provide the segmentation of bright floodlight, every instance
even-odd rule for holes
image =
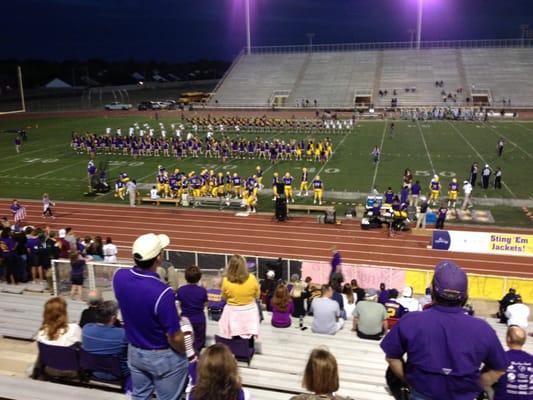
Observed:
[[[418,0],[418,8],[417,27],[417,49],[420,49],[421,41],[422,20],[423,16],[423,1],[425,0]]]

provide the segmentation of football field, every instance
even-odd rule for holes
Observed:
[[[334,153],[325,164],[303,161],[281,161],[274,165],[265,160],[240,160],[230,159],[223,165],[220,160],[204,158],[177,160],[171,157],[137,157],[118,155],[98,155],[95,160],[97,165],[103,161],[108,162],[109,182],[111,186],[119,172],[126,172],[145,187],[154,183],[158,165],[164,165],[170,172],[179,167],[182,171],[200,170],[204,168],[225,172],[237,172],[244,177],[251,175],[258,164],[265,172],[264,183],[268,188],[273,174],[276,170],[281,175],[289,171],[295,178],[298,187],[302,167],[308,167],[312,176],[319,174],[324,182],[328,199],[354,199],[367,195],[374,186],[382,193],[389,185],[399,192],[404,169],[409,167],[425,189],[434,174],[438,174],[443,184],[442,194],[445,195],[448,183],[454,176],[460,183],[468,178],[471,164],[475,161],[482,167],[488,163],[493,170],[499,166],[503,172],[503,189],[475,187],[474,198],[502,199],[516,199],[533,200],[533,124],[517,121],[501,122],[397,121],[394,136],[390,136],[389,121],[361,121],[352,130],[299,132],[282,131],[261,133],[241,131],[239,135],[252,139],[259,135],[264,139],[296,140],[307,139],[321,140],[328,136],[334,143]],[[135,122],[141,125],[146,123],[155,128],[160,122],[168,126],[172,123],[179,123],[178,118],[161,118],[157,121],[143,116],[134,115],[125,117],[56,117],[44,119],[0,120],[0,144],[2,151],[0,162],[0,183],[1,197],[39,199],[44,192],[49,192],[52,199],[98,202],[120,202],[111,194],[90,198],[83,196],[87,189],[86,167],[90,156],[76,154],[70,147],[71,132],[104,134],[106,128],[121,129],[124,135]],[[16,129],[26,129],[29,140],[23,143],[21,154],[16,154],[14,143],[15,133],[7,132]],[[382,148],[382,160],[375,166],[370,154],[375,144]],[[501,136],[506,141],[503,157],[498,158],[495,145]],[[259,210],[267,206],[266,202],[259,202]]]

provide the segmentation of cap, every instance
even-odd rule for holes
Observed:
[[[65,238],[66,234],[66,230],[64,229],[60,229],[58,233],[59,238]]]
[[[466,273],[457,265],[453,261],[445,260],[440,262],[436,265],[433,280],[433,290],[437,296],[446,300],[463,300],[467,298],[468,282]]]
[[[408,297],[408,298],[412,297],[413,293],[413,291],[411,287],[405,287],[402,292],[402,296],[404,297]]]
[[[170,242],[170,240],[168,236],[164,234],[160,234],[148,233],[150,234],[145,234],[138,237],[133,244],[132,253],[136,261],[146,261],[154,258],[158,256],[165,247],[167,247]]]
[[[268,270],[266,274],[266,277],[271,279],[275,277],[275,272],[272,270]]]

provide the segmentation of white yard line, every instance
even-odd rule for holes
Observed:
[[[33,150],[29,151],[24,151],[24,143],[23,141],[21,148],[21,153],[16,154],[2,158],[3,161],[6,160],[23,156],[43,151],[50,151],[51,148],[61,147],[65,147],[65,145],[63,144],[53,145],[51,146],[41,147],[38,149]]]
[[[388,123],[386,120],[385,122],[382,135],[380,147],[381,153],[380,158],[376,164],[374,172],[373,178],[369,192],[372,193],[372,192],[374,188],[377,177],[379,166],[381,162],[381,158],[383,150],[384,141],[387,129]]]
[[[461,131],[457,129],[453,123],[449,122],[448,121],[449,124],[455,131],[476,154],[486,166],[487,165],[489,164],[484,158],[471,143],[464,135]],[[516,196],[504,181],[502,181],[503,186],[504,186],[509,193],[516,199]]]
[[[533,159],[533,155],[526,151],[520,146],[503,135],[500,134],[493,129],[494,128],[488,127],[497,134],[504,138],[507,142],[511,143],[516,148],[521,151],[525,154],[531,159]],[[533,130],[525,126],[521,123],[517,123],[515,122],[514,124],[530,132],[533,132]]]
[[[426,143],[422,128],[421,127],[418,120],[417,119],[416,124],[417,126],[419,131],[425,148],[426,154],[428,158],[433,174],[436,174],[436,170],[435,170],[433,162]]]
[[[87,160],[83,160],[76,162],[73,164],[66,165],[56,169],[45,172],[41,174],[35,176],[34,178],[40,178],[47,175],[58,172],[65,169],[70,168],[71,168],[75,165],[85,162]]]

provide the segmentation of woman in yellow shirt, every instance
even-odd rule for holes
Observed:
[[[222,296],[227,302],[222,313],[219,323],[219,336],[228,339],[238,336],[247,339],[256,338],[259,334],[260,316],[257,301],[260,295],[260,288],[256,277],[248,271],[245,258],[239,255],[233,255],[230,259],[226,270],[222,285]]]
[[[244,257],[237,255],[233,255],[230,259],[229,263],[226,269],[225,275],[222,286],[222,294],[229,305],[240,306],[247,305],[251,303],[255,303],[260,294],[259,284],[255,276],[249,273]]]

